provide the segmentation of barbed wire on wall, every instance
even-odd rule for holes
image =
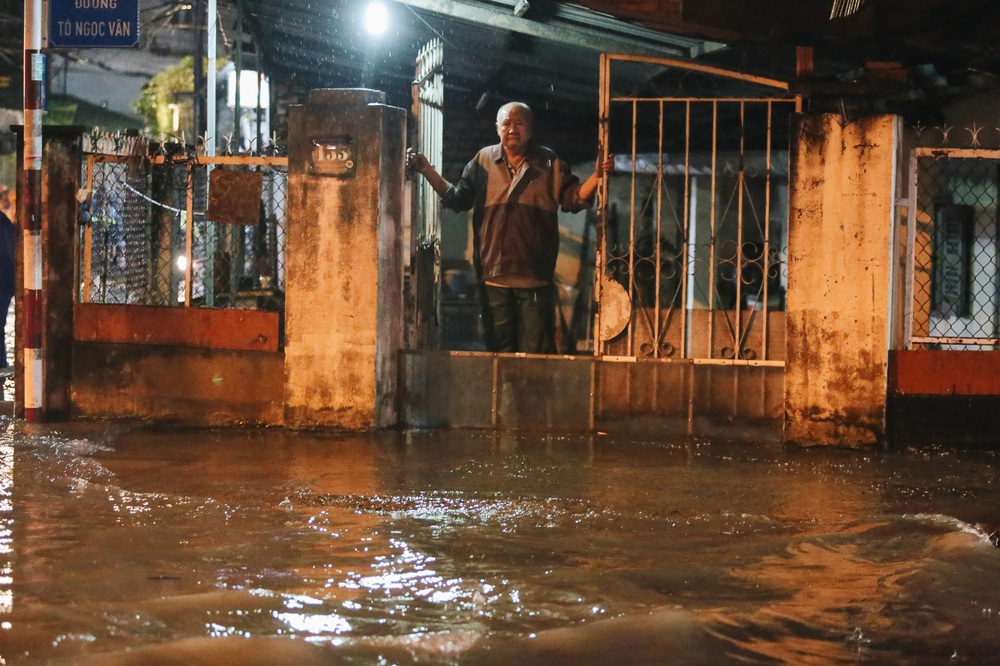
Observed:
[[[935,148],[933,147],[952,148],[987,149],[1000,149],[1000,126],[993,127],[982,125],[975,121],[970,124],[957,124],[925,125],[919,122],[906,126],[920,147]]]
[[[164,133],[145,133],[132,130],[112,132],[96,128],[83,136],[83,149],[85,153],[127,156],[163,157],[176,161],[194,160],[208,156],[207,144],[203,136],[194,137],[194,141],[183,133],[176,135]],[[231,157],[241,156],[258,157],[280,157],[287,156],[287,145],[278,142],[277,136],[273,135],[258,148],[256,139],[249,140],[249,151],[239,151],[239,143],[230,135],[222,138],[217,155]]]

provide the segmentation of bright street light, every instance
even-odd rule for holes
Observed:
[[[368,4],[365,10],[364,20],[365,26],[368,32],[373,35],[380,35],[384,33],[388,26],[388,11],[386,6],[383,2],[377,1],[373,1]]]

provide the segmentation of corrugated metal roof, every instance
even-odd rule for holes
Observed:
[[[367,36],[361,22],[365,2],[330,0],[321,4],[308,0],[289,0],[280,4],[264,0],[243,0],[242,19],[249,49],[259,52],[263,69],[276,79],[304,88],[341,87],[371,87],[385,90],[394,104],[407,104],[417,51],[435,36],[444,42],[447,89],[478,98],[485,93],[500,98],[520,98],[532,103],[574,109],[583,104],[596,111],[600,52],[644,52],[686,59],[719,48],[719,44],[698,39],[668,35],[565,3],[535,3],[524,18],[513,15],[517,0],[493,0],[470,2],[463,0],[402,0],[388,3],[390,26],[388,33],[379,37]],[[235,42],[240,15],[236,1],[220,1],[223,27]]]

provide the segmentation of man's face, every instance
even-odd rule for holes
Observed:
[[[497,120],[497,132],[502,144],[506,150],[515,154],[523,153],[532,135],[532,121],[530,112],[519,106],[505,107],[501,108]]]

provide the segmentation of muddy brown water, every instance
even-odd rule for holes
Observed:
[[[5,419],[0,428],[0,664],[995,664],[1000,638],[1000,554],[988,537],[997,520],[997,453],[947,448],[850,451],[700,441],[502,434],[481,431],[344,434],[255,430],[197,431],[100,424],[27,425]]]

